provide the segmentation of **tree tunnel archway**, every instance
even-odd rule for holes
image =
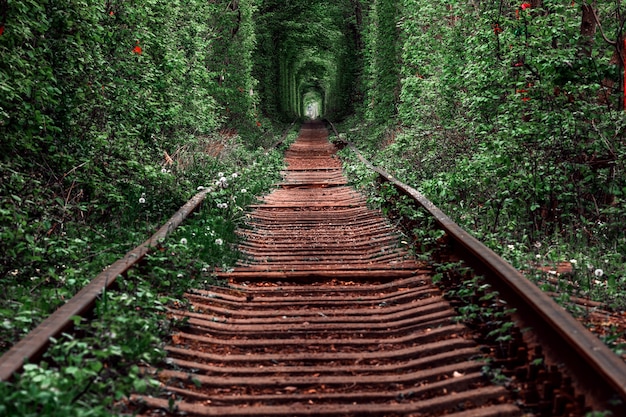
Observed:
[[[355,86],[355,64],[358,60],[354,22],[354,2],[347,0],[332,2],[317,0],[309,1],[300,0],[291,2],[269,1],[258,11],[257,26],[257,63],[254,76],[259,80],[259,91],[264,115],[273,119],[284,120],[308,116],[309,109],[317,117],[340,118],[352,111],[351,100]]]

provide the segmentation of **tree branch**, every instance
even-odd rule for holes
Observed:
[[[597,25],[600,29],[601,34],[603,38],[609,45],[616,46],[617,42],[609,40],[604,32],[603,27],[600,21],[595,9],[594,10],[592,6],[591,10]]]

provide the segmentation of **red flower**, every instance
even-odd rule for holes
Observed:
[[[0,26],[0,35],[1,37],[4,32],[5,27],[4,26]]]
[[[256,123],[257,127],[261,127],[261,124],[258,120]]]
[[[526,96],[526,95],[528,92],[528,90],[524,89],[517,89],[516,92],[518,94],[522,94],[521,100],[524,102],[526,102],[530,100],[530,97]]]
[[[139,41],[137,41],[137,45],[133,48],[132,52],[136,54],[141,55],[142,53],[142,49],[139,44]]]
[[[525,10],[530,8],[533,6],[529,3],[522,3],[521,8],[523,10]]]
[[[500,28],[499,24],[495,24],[493,29],[495,34],[497,35],[502,32],[503,32],[503,29]]]

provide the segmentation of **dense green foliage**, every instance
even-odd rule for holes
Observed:
[[[548,256],[552,262],[572,259],[609,269],[608,280],[620,281],[626,263],[626,238],[622,220],[626,214],[626,121],[622,101],[624,7],[618,2],[574,2],[570,0],[461,2],[457,1],[427,2],[419,0],[372,1],[368,19],[364,86],[371,98],[360,109],[359,133],[350,134],[372,150],[372,159],[422,191],[470,231],[510,257],[509,247],[532,256]],[[398,68],[397,86],[380,87],[394,68]],[[379,22],[382,12],[388,20],[395,14],[395,33]],[[391,98],[395,108],[384,103]],[[396,54],[390,45],[396,43]]]
[[[244,135],[249,148],[262,143],[254,114],[255,95],[248,93],[253,87],[251,54],[254,46],[253,4],[242,2],[243,12],[233,3],[194,1],[143,1],[137,2],[53,1],[9,1],[2,11],[2,33],[0,37],[0,178],[0,275],[4,294],[11,300],[17,287],[45,288],[67,275],[71,293],[84,282],[71,264],[88,260],[104,250],[118,253],[139,237],[132,235],[137,229],[144,233],[176,210],[215,168],[221,148],[237,146],[236,131]],[[8,311],[49,310],[62,301],[67,285],[52,285],[52,294],[45,293],[30,306],[0,304]],[[128,231],[117,245],[103,249],[96,241],[116,240]],[[146,204],[137,203],[143,195]],[[98,265],[111,261],[105,257]]]
[[[399,79],[399,61],[398,57],[399,41],[397,28],[398,14],[398,5],[396,0],[376,0],[372,3],[366,16],[365,33],[365,62],[363,82],[363,89],[365,93],[365,98],[363,115],[365,120],[373,125],[377,129],[385,129],[391,124],[395,124],[394,119],[396,115],[400,80]]]

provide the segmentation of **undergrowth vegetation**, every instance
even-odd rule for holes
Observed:
[[[162,348],[173,323],[164,313],[168,305],[184,307],[183,294],[187,289],[221,284],[211,276],[215,268],[227,269],[234,266],[239,254],[234,248],[238,240],[235,230],[244,220],[247,206],[255,201],[257,196],[267,193],[279,178],[283,153],[276,149],[267,152],[262,148],[252,151],[234,146],[206,172],[197,189],[210,188],[200,209],[147,256],[147,261],[116,281],[116,287],[101,295],[91,318],[74,317],[75,332],[52,341],[52,347],[44,356],[42,363],[25,364],[24,373],[11,383],[0,383],[0,413],[4,415],[37,416],[105,416],[128,412],[126,400],[131,392],[144,393],[158,389],[159,382],[141,372],[140,367],[148,364],[157,365],[165,356]],[[11,300],[16,304],[44,290],[55,291],[55,296],[67,294],[59,300],[70,298],[74,289],[86,284],[98,271],[97,265],[81,263],[80,279],[68,286],[69,279],[62,270],[53,283],[25,286],[13,283]],[[3,340],[10,343],[51,311],[43,307],[29,306],[30,311],[20,310],[18,317],[27,317],[28,321],[13,320],[8,313],[3,317]],[[144,214],[151,210],[163,211],[157,199],[148,206],[150,195],[142,193],[137,199],[138,206],[135,221],[140,224],[135,237],[146,238]],[[115,251],[111,251],[110,257],[116,257]]]

